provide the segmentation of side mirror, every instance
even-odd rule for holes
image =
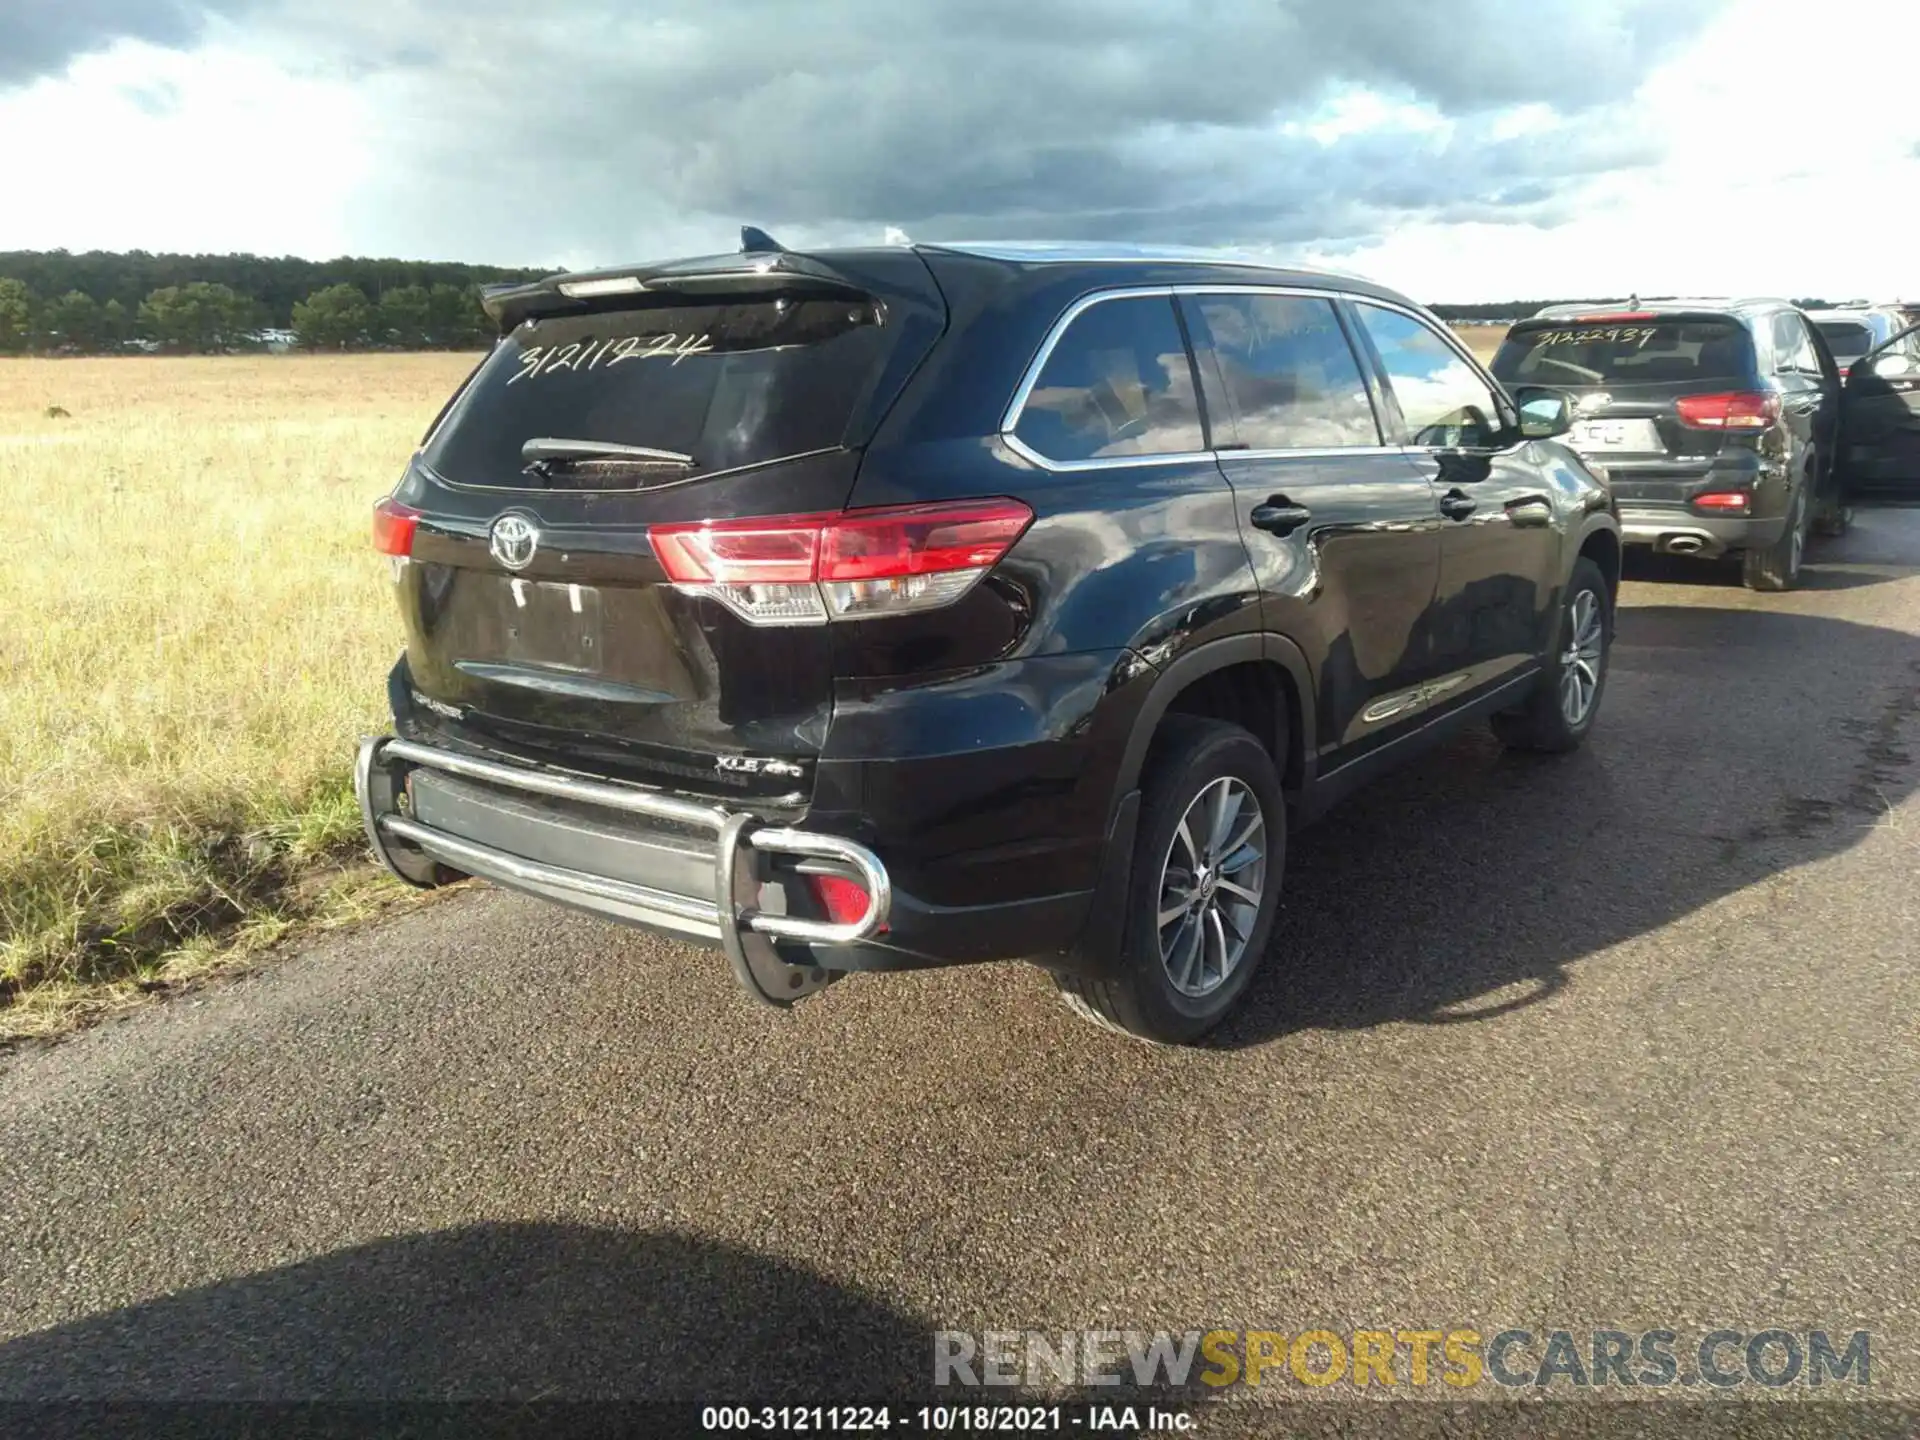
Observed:
[[[1907,355],[1894,350],[1875,357],[1871,363],[1872,374],[1883,377],[1896,377],[1907,376],[1915,371],[1914,361]]]
[[[1529,439],[1551,438],[1567,433],[1572,426],[1572,412],[1567,396],[1556,392],[1536,390],[1523,393],[1519,404],[1522,437]]]

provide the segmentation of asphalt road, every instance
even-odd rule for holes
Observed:
[[[491,891],[457,897],[279,958],[256,973],[0,1063],[0,1393],[223,1397],[852,1395],[928,1381],[933,1328],[1418,1328],[1870,1330],[1875,1396],[1920,1398],[1920,769],[1920,510],[1882,510],[1815,554],[1808,589],[1765,598],[1694,566],[1630,571],[1605,709],[1588,749],[1564,760],[1512,758],[1475,733],[1353,801],[1296,841],[1276,948],[1244,1014],[1210,1049],[1155,1052],[1074,1020],[1039,972],[1016,966],[848,981],[786,1016],[752,1007],[718,958]]]

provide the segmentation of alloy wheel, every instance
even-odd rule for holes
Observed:
[[[1157,906],[1157,927],[1163,966],[1176,991],[1190,998],[1201,998],[1220,988],[1242,963],[1261,908],[1267,869],[1269,839],[1261,803],[1248,786],[1232,776],[1223,776],[1206,785],[1188,806],[1164,856]]]
[[[1582,589],[1573,598],[1569,608],[1569,643],[1561,658],[1560,699],[1562,715],[1569,727],[1577,727],[1584,722],[1593,708],[1599,689],[1604,658],[1604,621],[1599,598],[1591,589]]]

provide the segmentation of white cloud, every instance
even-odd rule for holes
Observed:
[[[1488,0],[1454,0],[1467,24],[1443,25],[1426,6],[1320,5],[1292,32],[1248,21],[1246,74],[1221,73],[1220,94],[1165,102],[1157,67],[1222,60],[1160,11],[1141,10],[1129,26],[1172,25],[1162,50],[1090,47],[1066,98],[1043,95],[1090,25],[1072,6],[1037,28],[1009,32],[1000,0],[903,13],[881,49],[804,35],[783,65],[734,66],[757,34],[792,17],[757,1],[675,8],[648,22],[555,5],[534,21],[487,2],[453,25],[426,0],[341,0],[323,24],[259,0],[183,53],[125,41],[0,98],[0,148],[9,158],[0,247],[394,254],[503,263],[589,264],[728,246],[741,219],[769,225],[790,245],[869,241],[891,222],[920,238],[988,233],[1259,244],[1370,274],[1432,301],[1695,290],[1811,294],[1920,293],[1920,115],[1894,66],[1920,51],[1920,9],[1909,0],[1732,0],[1703,28],[1673,29],[1701,6],[1626,4],[1534,12]],[[1788,55],[1780,37],[1814,13],[1813,54]],[[1317,88],[1302,47],[1335,58]],[[1263,94],[1228,95],[1251,75],[1271,77]]]
[[[1920,109],[1898,64],[1920,51],[1920,8],[1900,0],[1835,0],[1813,12],[1785,0],[1739,0],[1686,53],[1647,76],[1630,105],[1640,125],[1666,142],[1659,165],[1596,178],[1585,190],[1578,218],[1551,227],[1411,222],[1356,246],[1323,248],[1320,257],[1436,300],[1732,293],[1837,297],[1920,297]],[[1789,21],[1809,37],[1810,54],[1784,51],[1780,40]],[[1501,123],[1509,134],[1522,123],[1516,110]]]
[[[73,63],[66,75],[0,95],[0,153],[5,153],[8,203],[0,209],[0,248],[131,249],[158,251],[338,254],[354,248],[358,238],[343,224],[352,195],[369,179],[379,140],[356,87],[335,81],[298,78],[254,54],[219,43],[187,54],[124,41]]]

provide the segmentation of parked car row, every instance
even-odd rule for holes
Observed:
[[[784,1006],[847,974],[1025,957],[1045,966],[1082,1016],[1151,1041],[1189,1042],[1227,1016],[1272,948],[1289,832],[1380,771],[1470,724],[1488,724],[1508,747],[1566,752],[1589,734],[1604,695],[1624,539],[1677,551],[1744,550],[1756,584],[1791,585],[1808,526],[1846,523],[1832,467],[1844,423],[1829,347],[1793,308],[1768,301],[1554,314],[1515,327],[1490,375],[1442,322],[1401,295],[1353,277],[1173,251],[1089,247],[908,245],[797,254],[749,229],[738,253],[550,278],[488,295],[503,338],[445,409],[375,520],[408,638],[388,685],[395,732],[362,743],[355,776],[371,845],[403,881],[428,888],[468,875],[721,950],[750,994]]]
[[[1571,398],[1578,418],[1567,442],[1607,470],[1627,542],[1668,554],[1739,558],[1749,587],[1780,592],[1797,584],[1810,536],[1844,534],[1856,493],[1890,486],[1920,489],[1920,332],[1892,307],[1857,307],[1808,313],[1778,299],[1666,300],[1625,310],[1578,306],[1553,307],[1511,328],[1491,367],[1503,382],[1554,387]]]

